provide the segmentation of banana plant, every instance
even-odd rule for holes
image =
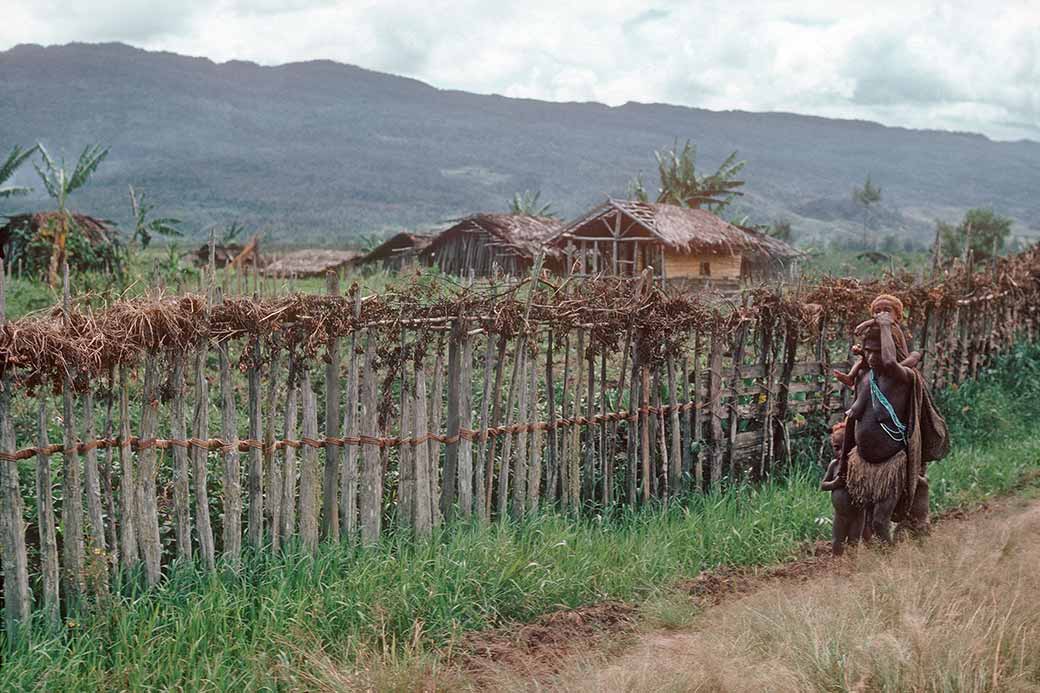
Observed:
[[[131,184],[129,188],[129,195],[134,222],[133,234],[130,240],[130,245],[139,242],[142,249],[147,248],[154,236],[162,236],[168,238],[180,237],[185,234],[177,227],[182,223],[179,219],[168,217],[150,217],[156,206],[146,200],[146,196],[144,192],[137,193]]]
[[[20,195],[24,195],[29,193],[31,189],[27,187],[15,186],[6,186],[4,185],[13,175],[18,168],[37,150],[37,146],[30,147],[29,149],[23,149],[16,144],[0,166],[0,199],[4,199]]]
[[[58,269],[65,256],[66,243],[72,220],[67,210],[67,200],[71,194],[85,185],[108,154],[109,149],[98,145],[90,145],[84,149],[70,174],[63,157],[58,163],[51,157],[43,145],[38,143],[36,147],[41,155],[43,166],[34,162],[34,166],[48,193],[58,205],[58,227],[53,231],[52,248],[47,280],[52,287],[57,284]]]
[[[550,217],[556,217],[555,213],[551,208],[551,203],[540,204],[539,200],[541,192],[525,190],[523,193],[516,193],[511,201],[510,208],[511,213],[531,216]]]

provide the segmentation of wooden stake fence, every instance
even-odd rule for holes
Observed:
[[[325,297],[350,322],[318,347],[277,356],[276,341],[264,342],[231,331],[182,346],[148,349],[139,361],[122,361],[109,376],[79,382],[73,369],[61,376],[55,396],[38,384],[31,398],[20,388],[21,363],[3,370],[0,409],[0,479],[4,609],[8,642],[20,639],[35,604],[50,625],[106,594],[115,572],[142,564],[148,585],[159,583],[170,562],[198,559],[201,568],[240,567],[243,537],[255,550],[316,552],[320,541],[378,543],[386,532],[406,531],[429,538],[440,521],[451,524],[522,516],[547,506],[573,512],[645,504],[769,476],[799,448],[817,456],[822,435],[845,403],[828,369],[846,367],[852,317],[826,315],[815,324],[791,314],[758,318],[752,311],[729,326],[690,321],[677,333],[659,335],[633,319],[630,312],[651,299],[642,279],[620,304],[595,307],[625,315],[618,332],[606,334],[594,313],[566,324],[534,310],[533,293],[512,307],[515,322],[498,332],[488,316],[506,308],[505,299],[474,314],[460,298],[456,311],[362,321],[364,300],[357,290],[343,296],[332,278]],[[929,349],[924,372],[934,387],[970,378],[1019,341],[1037,336],[1037,288],[1031,285],[1013,293],[975,295],[915,312],[915,344]],[[27,527],[19,476],[35,473],[35,526]],[[59,396],[62,415],[62,444],[49,443]],[[220,292],[212,302],[201,298],[203,322],[222,310]],[[29,560],[26,533],[39,537],[39,549]],[[220,437],[211,438],[210,421],[220,409]],[[66,297],[63,320],[67,331],[75,327]],[[107,412],[105,432],[97,438],[94,423]],[[59,556],[55,518],[60,511],[63,531]],[[51,495],[55,471],[63,496]],[[318,401],[324,402],[323,426],[319,428]],[[553,310],[569,315],[563,299]],[[410,355],[394,364],[395,353]]]

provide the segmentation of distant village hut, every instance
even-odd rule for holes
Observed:
[[[522,276],[529,272],[536,256],[542,251],[546,251],[545,266],[552,267],[558,258],[556,251],[545,246],[545,241],[560,231],[562,224],[558,219],[520,214],[496,214],[486,213],[466,217],[440,234],[419,254],[422,264],[436,265],[445,273],[465,275],[472,269],[476,277],[492,276],[496,269],[505,275]]]
[[[263,273],[268,276],[300,278],[325,276],[326,272],[333,271],[342,273],[350,264],[354,260],[360,256],[360,252],[325,249],[309,249],[291,252],[271,262],[263,269]]]
[[[566,271],[581,276],[605,275],[616,276],[636,276],[649,266],[658,278],[721,286],[788,276],[794,272],[794,263],[801,254],[788,244],[756,231],[736,226],[705,210],[660,203],[610,199],[556,233],[548,243],[563,255]]]
[[[63,239],[60,232],[62,221],[61,212],[51,211],[10,216],[0,228],[0,255],[8,265],[26,273],[45,278],[56,253],[56,267],[68,260],[71,270],[115,273],[122,270],[121,240],[115,226],[109,221],[78,213],[68,213],[64,224],[67,234]]]
[[[359,268],[376,268],[391,271],[399,271],[410,264],[417,261],[419,253],[433,242],[434,235],[402,232],[393,236],[363,256],[356,259],[353,264]]]

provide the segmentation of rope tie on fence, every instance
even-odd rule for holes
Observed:
[[[284,439],[268,442],[252,439],[240,439],[235,446],[219,438],[202,439],[198,438],[176,439],[130,437],[126,442],[131,449],[138,452],[149,449],[165,450],[174,447],[185,449],[197,449],[225,454],[235,451],[244,453],[254,449],[266,452],[287,448],[299,449],[305,446],[321,450],[329,446],[338,447],[371,445],[381,448],[408,446],[413,447],[434,441],[446,445],[454,444],[462,440],[482,442],[499,436],[565,429],[573,426],[588,427],[604,423],[637,422],[640,415],[666,416],[673,411],[688,412],[699,407],[698,403],[692,401],[674,405],[649,406],[594,415],[560,418],[553,424],[543,421],[506,424],[480,430],[460,428],[456,434],[450,435],[428,432],[420,436],[407,438],[363,435],[339,437]],[[121,447],[123,440],[112,437],[79,442],[70,449],[61,444],[29,447],[12,452],[0,452],[0,461],[20,461],[40,455],[47,456],[70,452],[81,454],[94,450],[102,450]]]

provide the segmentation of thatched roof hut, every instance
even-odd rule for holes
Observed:
[[[7,245],[15,234],[21,231],[28,231],[35,235],[39,234],[42,230],[53,228],[60,222],[60,213],[56,211],[14,215],[7,218],[7,223],[0,228],[0,257],[6,250]],[[99,245],[113,243],[117,237],[117,232],[111,221],[103,220],[83,214],[75,213],[68,214],[76,230],[93,245]]]
[[[253,266],[262,267],[265,259],[260,255],[259,235],[255,235],[246,245],[235,243],[226,243],[214,244],[213,251],[214,265],[218,268],[222,268],[229,264],[240,266]],[[210,256],[210,243],[204,243],[192,255],[195,266],[204,266],[209,264]]]
[[[477,277],[491,276],[496,266],[503,274],[522,276],[529,271],[535,257],[539,252],[546,251],[545,265],[553,266],[560,256],[555,249],[546,248],[544,242],[562,229],[562,224],[558,219],[518,214],[481,213],[464,218],[438,235],[420,254],[421,261],[428,265],[438,265],[443,272],[462,275],[472,270]]]
[[[353,264],[358,267],[373,267],[378,266],[386,270],[399,270],[417,259],[418,254],[430,244],[435,237],[431,234],[402,232],[393,236],[366,254],[356,259]]]
[[[61,224],[61,213],[53,211],[11,215],[0,229],[0,256],[12,263],[20,264],[24,271],[33,273],[46,272],[54,252],[53,241]],[[78,213],[68,213],[68,237],[65,242],[64,250],[58,250],[57,267],[68,258],[71,269],[78,271],[116,271],[121,266],[118,250],[120,239],[113,222]]]
[[[361,254],[356,251],[351,251],[320,249],[309,249],[291,252],[273,261],[262,270],[264,274],[269,276],[304,277],[316,277],[323,276],[329,271],[341,271]]]
[[[579,275],[606,274],[628,276],[637,275],[646,267],[653,267],[658,278],[726,281],[774,277],[792,270],[794,261],[803,255],[788,244],[754,230],[736,226],[705,210],[660,203],[609,199],[567,226],[547,242],[564,255],[567,269]]]

